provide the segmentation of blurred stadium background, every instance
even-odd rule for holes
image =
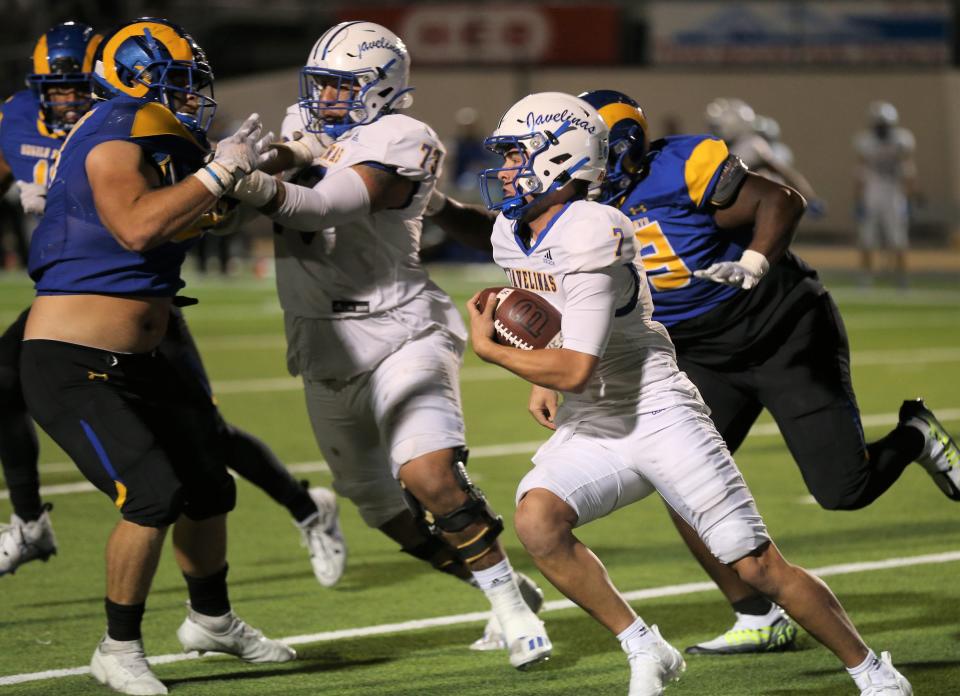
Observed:
[[[6,0],[0,35],[0,81],[4,95],[21,88],[36,37],[51,24],[71,17],[104,29],[141,14],[169,17],[186,27],[207,51],[217,77],[218,132],[255,109],[277,130],[284,110],[297,98],[297,69],[324,28],[344,19],[368,19],[386,25],[404,38],[412,55],[415,101],[411,114],[430,123],[449,145],[445,187],[469,198],[475,185],[471,172],[477,169],[476,142],[492,130],[505,107],[531,91],[615,88],[635,96],[647,112],[653,138],[675,132],[704,132],[704,106],[714,97],[735,95],[779,122],[783,141],[792,149],[796,165],[827,204],[823,215],[804,220],[798,243],[818,246],[811,260],[823,266],[855,267],[857,255],[843,252],[855,243],[853,135],[866,126],[866,108],[872,100],[888,100],[899,109],[901,124],[916,134],[920,193],[912,212],[911,234],[913,267],[949,272],[960,269],[960,53],[957,43],[960,1],[798,0],[713,1],[709,0],[605,0],[598,2],[316,2],[312,0],[157,0],[100,0],[96,1]],[[254,241],[269,235],[269,226],[260,223],[231,243],[241,256],[269,254],[269,246]],[[459,256],[459,250],[440,248],[440,255]]]
[[[219,131],[255,110],[274,128],[297,95],[298,68],[321,31],[342,19],[368,19],[385,24],[405,38],[413,58],[414,115],[433,125],[449,147],[443,188],[464,198],[475,197],[476,143],[492,130],[504,108],[529,91],[617,88],[635,96],[647,111],[653,138],[672,132],[704,132],[704,105],[717,96],[737,96],[777,121],[800,169],[827,204],[824,215],[802,220],[797,249],[824,273],[846,319],[853,351],[854,378],[868,438],[879,436],[895,421],[900,400],[923,394],[954,433],[960,420],[960,286],[960,1],[719,1],[391,3],[265,0],[0,0],[0,86],[5,95],[22,88],[35,38],[53,23],[75,18],[103,29],[141,15],[161,15],[183,24],[208,52],[217,80]],[[331,591],[318,587],[285,512],[243,482],[237,512],[231,518],[231,595],[242,615],[275,637],[296,637],[302,660],[270,670],[222,658],[181,662],[173,631],[183,617],[183,583],[168,553],[157,576],[144,627],[149,653],[172,656],[156,670],[180,694],[353,694],[574,695],[625,692],[626,672],[617,644],[580,611],[555,607],[547,616],[557,651],[543,673],[517,675],[499,655],[466,652],[483,623],[484,599],[402,555],[383,537],[364,527],[351,504],[341,508],[351,556],[343,582]],[[795,561],[825,572],[871,644],[890,651],[921,695],[946,696],[960,690],[957,508],[937,491],[918,467],[909,467],[898,486],[869,509],[850,514],[824,511],[812,503],[773,423],[766,415],[736,457],[782,550]],[[47,564],[31,563],[0,583],[0,694],[107,694],[81,670],[102,627],[103,537],[116,515],[100,496],[87,493],[76,467],[44,436],[40,476],[52,503],[61,552]],[[311,435],[299,386],[285,372],[282,319],[270,276],[272,247],[269,224],[262,220],[232,237],[231,278],[202,278],[190,263],[187,286],[202,302],[187,312],[226,417],[267,441],[298,475],[327,486],[331,481]],[[902,293],[886,278],[869,291],[858,286],[854,205],[854,134],[867,126],[866,107],[877,98],[892,102],[916,138],[920,196],[912,218],[911,291]],[[708,638],[729,623],[729,611],[716,592],[682,589],[707,579],[680,543],[657,501],[646,501],[583,530],[621,588],[648,592],[637,610],[682,646]],[[510,519],[514,490],[544,432],[527,416],[525,384],[468,356],[462,378],[473,474],[498,510]],[[804,636],[799,651],[781,656],[692,659],[686,676],[667,693],[722,696],[848,693],[851,685],[830,655]],[[7,272],[0,272],[0,328],[12,321],[33,296],[26,276],[17,269],[13,231],[23,224],[15,200],[5,200],[0,218]],[[444,266],[431,271],[460,305],[476,290],[503,278],[488,265]],[[509,525],[504,538],[517,568],[536,573]],[[469,254],[432,236],[435,260],[460,261]],[[24,674],[66,668],[57,679],[24,680]],[[10,513],[4,490],[0,490],[0,520]]]

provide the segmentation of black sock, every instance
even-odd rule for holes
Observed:
[[[733,609],[740,614],[759,616],[769,613],[773,606],[773,602],[761,595],[755,595],[739,601],[732,604]]]
[[[145,609],[145,602],[133,605],[123,605],[112,602],[109,598],[105,598],[105,606],[108,624],[107,633],[111,639],[119,641],[129,641],[141,639],[141,624]]]
[[[22,410],[15,408],[0,408],[0,458],[14,513],[26,522],[37,520],[43,511],[39,491],[38,455],[39,451],[36,431],[24,405]],[[6,392],[0,392],[0,398],[8,398]]]
[[[915,427],[899,425],[885,437],[867,445],[871,473],[870,478],[857,507],[862,507],[872,502],[893,485],[906,467],[918,457],[922,451],[925,443],[924,435]]]
[[[228,429],[229,467],[244,478],[260,488],[279,504],[287,508],[296,521],[301,522],[317,512],[317,507],[307,491],[293,476],[267,445],[251,434],[230,425]]]
[[[231,608],[228,596],[226,578],[229,565],[225,565],[223,569],[212,575],[204,578],[198,578],[183,574],[187,584],[191,607],[194,611],[208,616],[217,617],[228,613]]]

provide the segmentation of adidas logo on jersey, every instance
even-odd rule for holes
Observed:
[[[544,258],[544,262],[550,265],[554,265],[554,261],[552,257],[551,250],[548,249],[545,254]]]

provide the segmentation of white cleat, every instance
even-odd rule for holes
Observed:
[[[857,683],[861,688],[861,696],[913,696],[913,689],[908,680],[893,667],[890,652],[883,651],[876,669],[872,669],[861,677],[863,681]]]
[[[115,641],[105,635],[94,652],[90,665],[92,676],[99,682],[121,693],[137,696],[147,696],[168,694],[168,690],[152,672],[145,656],[142,640],[126,641]]]
[[[470,650],[482,651],[505,650],[507,645],[503,630],[496,614],[492,614],[485,627],[483,635],[470,645]],[[517,583],[524,600],[528,607],[535,613],[539,613],[544,601],[543,592],[532,579],[520,572],[515,572]]]
[[[657,637],[657,642],[648,644],[628,655],[631,672],[628,696],[661,696],[668,682],[677,681],[686,668],[685,662],[679,651],[663,639],[657,626],[653,625],[649,628]]]
[[[41,515],[37,520],[25,522],[14,513],[11,517],[11,523],[7,525],[0,525],[0,576],[14,573],[18,567],[30,561],[38,559],[46,561],[57,552],[57,545],[49,515],[50,505],[46,504]]]
[[[337,584],[343,574],[347,558],[347,549],[339,522],[337,501],[334,492],[321,486],[309,489],[309,494],[317,505],[318,513],[297,525],[302,535],[302,544],[308,548],[314,573],[319,583],[325,587],[331,587]]]
[[[208,652],[218,652],[236,656],[247,662],[256,663],[277,663],[290,661],[296,659],[296,652],[288,646],[278,641],[266,638],[260,631],[248,625],[232,612],[220,617],[208,617],[198,614],[191,609],[188,616],[177,630],[177,636],[185,652],[197,651],[201,654]]]
[[[548,660],[552,652],[552,644],[547,634],[543,623],[532,610],[525,606],[522,611],[511,611],[508,615],[500,617],[504,632],[505,640],[508,647],[510,665],[519,670],[525,670],[541,662]]]

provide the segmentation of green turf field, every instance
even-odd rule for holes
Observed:
[[[225,657],[163,663],[154,669],[175,694],[483,695],[530,694],[625,694],[629,671],[617,641],[578,609],[562,608],[543,614],[555,646],[553,659],[536,672],[517,673],[502,654],[469,652],[466,646],[479,635],[484,617],[456,618],[487,609],[484,596],[398,552],[387,539],[365,527],[348,501],[341,510],[350,553],[347,571],[337,588],[319,587],[287,513],[245,482],[240,484],[238,506],[230,521],[231,598],[238,613],[272,637],[308,636],[296,643],[301,659],[285,665],[253,667]],[[869,509],[853,513],[827,512],[810,503],[798,471],[765,416],[737,457],[775,539],[788,558],[810,568],[908,558],[899,568],[840,569],[827,578],[872,647],[891,651],[920,696],[960,695],[960,506],[947,500],[919,467],[910,467],[895,487]],[[48,563],[31,563],[0,580],[0,694],[109,694],[86,674],[6,685],[12,675],[86,666],[103,628],[103,543],[117,514],[100,493],[74,492],[48,495],[61,551]],[[903,294],[892,289],[859,290],[840,281],[834,288],[851,336],[855,384],[869,439],[883,435],[894,422],[901,399],[923,395],[953,432],[960,432],[960,290],[945,281],[931,281]],[[185,310],[228,419],[266,440],[289,465],[316,484],[329,483],[307,422],[301,394],[286,376],[281,317],[271,281],[199,281],[189,283],[201,305]],[[511,518],[514,487],[528,467],[533,444],[546,436],[526,413],[526,388],[518,379],[467,356],[463,387],[472,474],[504,517]],[[666,693],[723,696],[794,694],[829,696],[856,693],[834,657],[804,634],[799,650],[787,654],[727,658],[692,656],[683,679]],[[580,535],[606,563],[615,582],[625,591],[667,587],[706,580],[677,537],[659,502],[652,498],[589,526]],[[709,638],[728,626],[732,616],[716,590],[679,591],[633,602],[640,614],[678,647]],[[184,616],[185,588],[168,550],[155,581],[144,626],[147,651],[155,657],[179,652],[175,630]],[[476,289],[503,282],[495,268],[435,269],[435,279],[461,303]],[[61,452],[44,438],[41,455],[43,484],[52,487],[83,481]],[[23,279],[0,276],[0,323],[7,326],[32,294]],[[504,539],[515,567],[539,577],[508,523]],[[438,618],[417,630],[381,631],[377,626]],[[956,561],[919,563],[908,559],[950,552]],[[9,516],[9,500],[0,499],[0,520]],[[545,585],[548,601],[562,598]]]

